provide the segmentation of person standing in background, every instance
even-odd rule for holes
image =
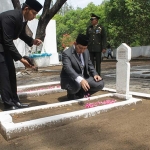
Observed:
[[[110,44],[107,46],[108,56],[107,54],[107,58],[108,60],[109,56],[112,58],[113,58],[112,55],[112,50]]]
[[[90,58],[99,75],[101,75],[101,53],[104,53],[106,50],[106,35],[104,27],[99,24],[98,23],[98,22],[100,18],[96,15],[92,13],[91,15],[90,22],[91,20],[91,24],[86,30],[86,34],[89,38],[88,49],[90,53]]]

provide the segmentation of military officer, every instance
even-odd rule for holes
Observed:
[[[28,107],[28,105],[24,104],[21,103],[18,97],[17,92],[16,73],[14,63],[14,61],[19,61],[23,63],[25,67],[32,67],[30,63],[25,59],[21,56],[14,44],[12,40],[19,38],[29,45],[29,46],[42,44],[41,43],[43,42],[39,39],[34,39],[31,37],[27,36],[26,32],[25,34],[25,29],[27,22],[33,20],[36,16],[37,13],[41,10],[42,6],[38,1],[34,0],[26,0],[26,1],[23,5],[22,9],[19,9],[7,11],[0,14],[0,92],[4,107],[5,110],[12,110],[20,108]]]
[[[96,15],[92,13],[91,15],[90,22],[91,20],[91,25],[87,28],[86,33],[86,34],[89,38],[88,51],[89,49],[90,54],[90,58],[97,71],[100,76],[101,74],[101,53],[106,51],[106,35],[104,27],[99,24],[98,25],[98,20],[101,18]]]

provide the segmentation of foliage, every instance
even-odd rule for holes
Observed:
[[[112,45],[117,46],[124,42],[131,46],[148,45],[150,41],[149,33],[150,21],[150,9],[149,11],[150,5],[150,1],[148,0],[111,0],[105,4],[105,10],[107,18],[106,23],[107,21],[107,31],[109,40]]]
[[[64,50],[65,47],[69,47],[73,44],[74,40],[71,36],[72,35],[66,34],[64,34],[61,40],[61,43]]]
[[[149,45],[150,41],[150,30],[149,32],[150,26],[150,0],[103,0],[102,4],[97,6],[90,2],[86,8],[82,9],[78,7],[75,11],[72,6],[67,5],[67,0],[57,0],[54,4],[52,0],[44,0],[44,8],[42,14],[37,16],[36,18],[39,19],[38,29],[35,37],[41,38],[43,40],[45,36],[45,29],[50,19],[52,18],[56,20],[57,38],[58,50],[62,49],[62,44],[66,42],[71,42],[74,41],[79,33],[85,33],[86,29],[90,24],[90,13],[94,13],[100,17],[99,23],[105,27],[107,34],[107,42],[113,47],[118,47],[122,43],[126,43],[130,46],[140,46]],[[11,0],[14,8],[20,8],[19,0]],[[64,37],[64,35],[69,35],[69,37]]]
[[[117,47],[122,43],[126,43],[130,46],[138,46],[149,45],[150,39],[150,35],[149,37],[150,31],[149,32],[150,26],[150,1],[148,0],[104,0],[102,4],[97,6],[92,3],[88,4],[88,6],[83,9],[79,8],[75,9],[77,10],[71,9],[67,11],[63,14],[58,14],[54,16],[54,19],[56,19],[57,31],[57,39],[58,49],[62,49],[62,44],[61,42],[64,34],[68,34],[69,35],[75,40],[76,36],[80,33],[85,33],[86,29],[90,24],[90,13],[94,13],[100,17],[99,23],[105,27],[107,34],[107,42],[111,44],[111,46],[116,47]]]
[[[37,18],[39,21],[40,15],[41,14],[37,14],[36,16],[36,20]]]
[[[90,3],[87,7],[83,9],[79,8],[78,8],[75,10],[72,9],[69,11],[65,13],[67,14],[63,15],[58,15],[60,14],[55,15],[54,19],[56,20],[57,37],[57,41],[58,49],[62,49],[62,45],[61,40],[64,34],[68,34],[75,40],[77,36],[79,33],[83,33],[85,34],[87,26],[91,25],[90,24],[90,15],[91,13],[95,13],[103,18],[103,19],[100,21],[105,22],[103,21],[105,17],[102,16],[104,16],[103,14],[104,12],[99,10],[101,9],[92,3]],[[100,7],[102,7],[101,5]],[[97,13],[98,12],[100,13]]]

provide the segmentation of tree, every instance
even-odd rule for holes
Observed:
[[[74,39],[71,37],[72,36],[68,34],[64,34],[62,40],[61,38],[61,43],[63,48],[68,47],[69,47],[74,43]]]
[[[16,9],[16,8],[20,9],[21,8],[20,1],[18,0],[11,0],[14,8]]]
[[[149,38],[150,31],[149,33],[150,23],[150,11],[149,9],[150,5],[150,1],[148,0],[142,0],[144,1],[138,0],[110,0],[110,1],[106,3],[105,8],[107,19],[106,21],[108,26],[107,27],[108,30],[107,31],[110,42],[112,44],[116,47],[122,43],[126,43],[130,46],[149,45],[150,37]]]
[[[56,25],[57,31],[56,29],[57,35],[57,42],[58,50],[61,50],[62,48],[62,39],[64,36],[64,35],[68,34],[75,40],[78,34],[81,33],[85,34],[86,30],[87,27],[91,24],[90,19],[90,14],[93,13],[94,13],[101,17],[100,22],[100,24],[105,25],[105,17],[106,19],[104,12],[104,6],[102,5],[97,6],[91,2],[92,3],[89,3],[87,7],[83,9],[79,8],[75,9],[77,10],[72,9],[67,12],[63,15],[64,14],[59,14],[55,15],[54,19],[56,20]]]
[[[52,7],[51,9],[50,7],[52,0],[45,0],[45,1],[42,14],[40,17],[38,25],[36,34],[36,38],[41,38],[39,39],[44,40],[45,35],[45,31],[46,27],[49,22],[60,9],[67,0],[57,0],[56,2]]]
[[[59,14],[63,16],[69,11],[74,9],[73,8],[73,7],[69,5],[67,4],[69,3],[65,3],[58,12],[57,14]]]

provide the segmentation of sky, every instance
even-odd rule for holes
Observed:
[[[100,5],[101,4],[103,0],[67,0],[67,2],[70,6],[71,5],[75,8],[79,7],[82,8],[86,7],[88,4],[92,2],[96,5]],[[44,4],[44,0],[37,0],[42,4]]]

